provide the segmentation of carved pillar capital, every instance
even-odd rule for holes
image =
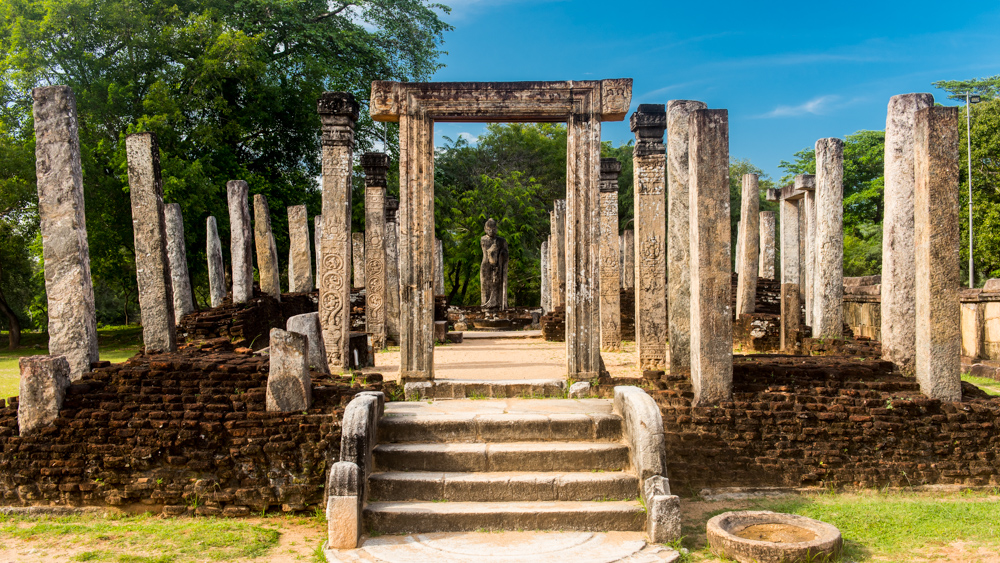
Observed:
[[[366,187],[387,187],[387,173],[390,160],[387,154],[379,152],[368,152],[361,156],[361,164],[364,170],[365,176]]]
[[[322,145],[327,146],[336,146],[340,145],[353,146],[354,140],[354,127],[359,114],[359,105],[352,94],[344,92],[325,92],[320,97],[317,103],[317,110],[320,116],[322,124]]]
[[[618,180],[622,166],[620,162],[615,158],[602,158],[601,161],[599,189],[603,193],[610,193],[619,191]]]
[[[667,123],[665,105],[661,104],[640,104],[637,110],[630,116],[630,130],[636,135],[636,145],[634,151],[635,156],[645,156],[653,154],[664,154],[666,150],[663,140],[664,133]]]

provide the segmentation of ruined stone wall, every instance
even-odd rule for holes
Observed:
[[[339,458],[343,409],[357,391],[383,389],[380,375],[369,376],[373,384],[313,372],[313,408],[301,413],[266,413],[265,390],[268,368],[267,358],[202,345],[163,355],[138,355],[122,364],[100,366],[70,387],[55,425],[23,439],[18,433],[16,397],[0,408],[0,491],[5,505],[113,506],[164,513],[239,516],[268,509],[304,510],[323,506],[325,477],[330,460]],[[227,349],[223,341],[214,344]]]
[[[291,316],[318,311],[318,297],[316,292],[306,293],[283,294],[280,302],[258,291],[247,303],[232,304],[231,295],[218,307],[195,312],[184,316],[179,323],[178,334],[184,341],[190,342],[222,338],[226,338],[236,347],[247,347],[257,350],[267,347],[270,327],[284,328],[287,321]]]
[[[1000,485],[1000,435],[995,431],[1000,420],[1000,398],[989,398],[973,386],[963,384],[964,400],[956,404],[924,398],[915,380],[902,377],[889,362],[873,359],[825,357],[736,356],[734,367],[734,398],[715,407],[691,408],[691,385],[681,377],[653,382],[658,389],[648,391],[660,407],[664,420],[669,478],[675,494],[691,495],[706,487],[761,486],[859,486],[872,487],[934,484]]]

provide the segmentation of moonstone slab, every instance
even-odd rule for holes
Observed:
[[[70,385],[70,366],[65,356],[42,356],[20,357],[19,362],[20,374],[18,408],[18,424],[20,436],[25,437],[51,425],[57,419],[65,397],[66,390]]]
[[[266,390],[266,411],[271,412],[298,412],[307,411],[311,405],[311,379],[309,373],[309,344],[307,336],[298,333],[272,328],[270,334],[269,371]]]
[[[305,335],[309,344],[308,365],[322,373],[331,373],[327,363],[325,346],[323,342],[318,311],[290,317],[286,324],[286,331]]]
[[[287,207],[289,235],[289,259],[288,266],[289,292],[293,293],[304,292],[311,292],[313,288],[312,261],[307,209],[305,205]]]
[[[210,303],[213,308],[221,306],[227,295],[225,275],[225,268],[223,259],[221,242],[218,232],[215,216],[209,216],[206,222],[206,251],[208,267],[210,298]]]
[[[256,248],[259,279],[261,291],[279,301],[281,297],[280,278],[277,250],[272,231],[270,213],[266,197],[262,194],[254,194],[254,236]]]
[[[64,355],[69,364],[71,378],[78,379],[99,359],[97,339],[95,302],[91,273],[86,225],[76,105],[72,90],[65,86],[50,86],[32,90],[35,134],[36,176],[48,316],[49,350],[52,355]]]
[[[165,215],[168,253],[169,258],[174,305],[174,324],[179,326],[181,318],[195,310],[194,302],[187,262],[183,218],[179,203],[173,203],[165,206]]]
[[[247,303],[253,296],[253,236],[249,208],[249,187],[246,181],[239,180],[227,181],[227,194],[230,225],[233,296],[233,304]]]
[[[176,351],[176,339],[171,271],[167,250],[165,214],[158,147],[154,133],[138,133],[126,137],[126,149],[131,200],[138,287],[145,351],[155,353]]]

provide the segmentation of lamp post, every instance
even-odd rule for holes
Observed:
[[[969,209],[968,213],[969,227],[969,287],[974,289],[974,270],[973,247],[973,218],[972,213],[973,209],[972,192],[972,167],[971,144],[971,125],[970,104],[980,103],[980,95],[971,95],[968,91],[966,94],[967,126],[968,173],[968,187],[969,191],[968,202]]]

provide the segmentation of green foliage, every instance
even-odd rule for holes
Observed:
[[[973,212],[974,236],[973,251],[976,273],[976,285],[980,286],[989,278],[1000,277],[1000,97],[992,100],[971,106]],[[961,163],[960,178],[960,227],[963,277],[968,280],[968,211],[969,175],[966,126],[959,126]],[[964,107],[961,116],[964,122]]]
[[[770,177],[760,168],[751,163],[748,159],[734,159],[730,159],[729,172],[730,206],[731,226],[731,261],[735,265],[738,236],[738,223],[742,217],[742,177],[747,174],[754,174],[758,175],[759,195],[759,211],[777,211],[777,204],[766,200],[767,190],[776,187]]]
[[[964,80],[944,80],[933,82],[932,85],[937,88],[942,89],[950,93],[947,98],[964,101],[967,93],[980,95],[983,101],[994,100],[1000,93],[1000,74],[989,77]]]
[[[312,216],[320,212],[318,96],[325,90],[351,91],[363,105],[356,133],[358,153],[380,142],[394,155],[398,150],[396,127],[372,122],[366,108],[371,80],[422,80],[437,70],[443,32],[450,28],[434,12],[448,9],[424,0],[383,0],[274,2],[269,0],[208,1],[68,0],[11,0],[0,5],[0,93],[1,97],[0,200],[14,187],[35,184],[27,153],[32,138],[30,88],[43,84],[66,84],[74,90],[79,117],[88,235],[100,322],[134,321],[137,308],[131,218],[124,147],[125,135],[144,130],[158,134],[166,202],[179,202],[185,219],[188,261],[197,298],[207,300],[204,220],[211,214],[218,219],[220,236],[226,241],[229,228],[224,185],[228,179],[247,179],[252,192],[267,195],[280,256],[287,256],[287,206],[306,203]],[[4,159],[13,152],[25,166],[11,168]]]

